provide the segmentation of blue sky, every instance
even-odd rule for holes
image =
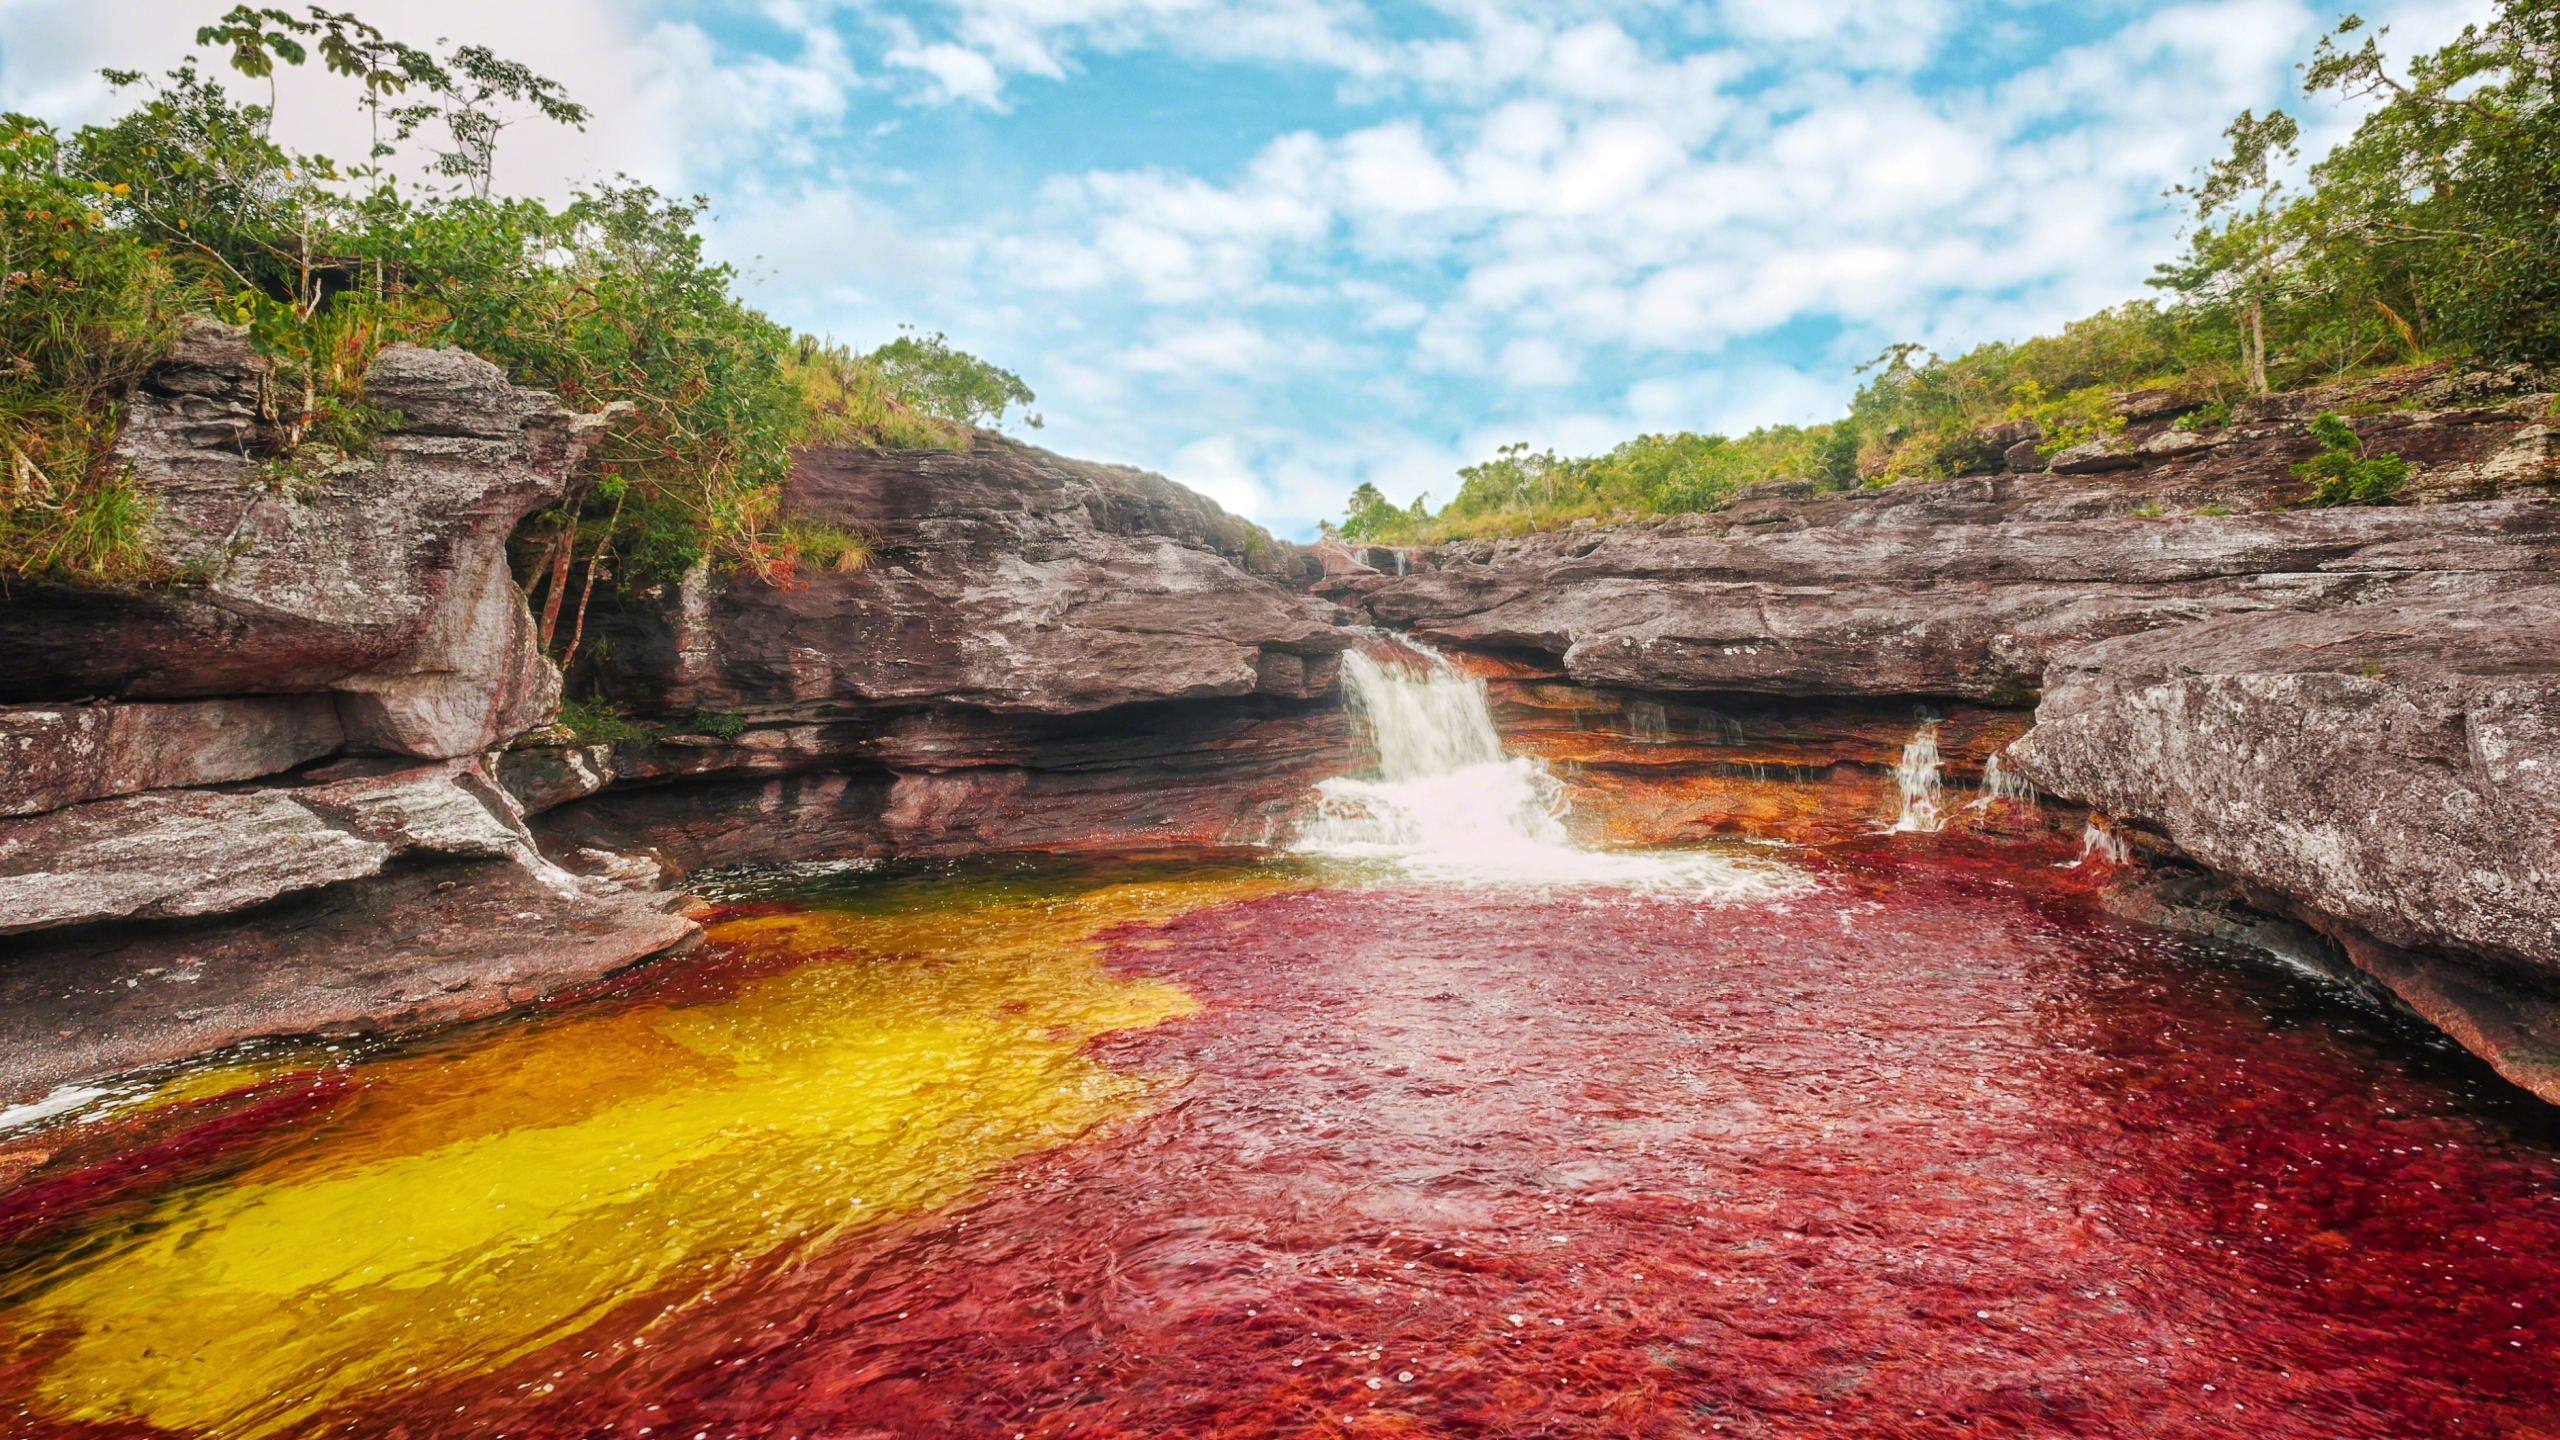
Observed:
[[[2294,68],[2337,12],[2288,0],[2027,4],[1921,0],[1573,0],[1544,4],[1334,0],[956,0],[952,3],[665,0],[397,0],[358,8],[396,34],[482,40],[558,76],[599,112],[588,133],[510,135],[500,183],[550,193],[616,170],[714,197],[713,242],[777,319],[864,346],[915,323],[1021,372],[1040,394],[1044,445],[1164,471],[1286,535],[1304,536],[1364,479],[1399,500],[1454,491],[1453,470],[1512,440],[1594,451],[1640,431],[1817,421],[1838,413],[1859,363],[1893,340],[1951,349],[2030,334],[2126,297],[2175,245],[2176,217],[2159,193],[2207,158],[2236,110],[2285,104],[2308,121],[2316,147],[2352,118],[2294,95]],[[95,65],[168,63],[219,5],[153,0],[0,0],[0,103],[76,122],[105,112]],[[2486,5],[2412,2],[2364,10],[2395,27],[2394,46],[2438,41]],[[284,127],[305,144],[332,141],[338,101],[289,92]]]

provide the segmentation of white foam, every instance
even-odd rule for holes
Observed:
[[[13,1133],[80,1110],[95,1102],[118,1094],[114,1088],[70,1084],[57,1087],[40,1099],[14,1106],[0,1107],[0,1134]]]
[[[1293,848],[1300,853],[1379,866],[1405,879],[1461,885],[1618,887],[1724,899],[1772,896],[1802,888],[1802,878],[1764,861],[1699,850],[1615,851],[1579,847],[1567,833],[1564,786],[1535,759],[1505,754],[1491,717],[1485,686],[1426,648],[1401,641],[1396,651],[1358,649],[1345,656],[1345,685],[1353,709],[1372,730],[1379,760],[1374,776],[1336,778],[1319,785],[1316,814],[1301,826]]]

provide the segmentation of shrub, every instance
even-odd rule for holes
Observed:
[[[2309,422],[2309,430],[2322,446],[2322,453],[2293,467],[2295,473],[2313,482],[2315,491],[2304,503],[2315,506],[2370,505],[2390,504],[2410,474],[2410,464],[2394,453],[2369,454],[2361,438],[2340,415],[2326,411]]]

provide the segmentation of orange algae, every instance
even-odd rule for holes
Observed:
[[[0,1295],[0,1371],[36,1364],[33,1400],[53,1420],[248,1437],[295,1431],[352,1401],[480,1375],[592,1325],[637,1296],[712,1292],[753,1266],[805,1254],[871,1221],[949,1204],[1007,1161],[1141,1109],[1163,1081],[1112,1071],[1084,1054],[1089,1039],[1193,1013],[1198,1004],[1171,983],[1117,976],[1100,964],[1098,934],[1290,887],[1264,876],[1106,887],[1081,895],[889,915],[810,911],[730,920],[711,936],[756,973],[718,995],[567,1014],[358,1066],[359,1094],[312,1133],[222,1180],[163,1197],[144,1219],[12,1280]]]

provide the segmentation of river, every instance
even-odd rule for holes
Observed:
[[[1848,845],[1611,852],[1571,842],[1553,777],[1501,747],[1478,686],[1417,651],[1380,647],[1349,666],[1378,763],[1314,796],[1298,834],[1273,851],[800,867],[708,877],[712,942],[694,955],[500,1021],[403,1044],[270,1047],[102,1088],[0,1140],[87,1158],[70,1179],[0,1195],[0,1413],[11,1436],[785,1437],[972,1436],[2527,1436],[2560,1433],[2560,1135],[2551,1113],[2428,1033],[2325,984],[2110,918],[2075,845],[1903,828]]]

